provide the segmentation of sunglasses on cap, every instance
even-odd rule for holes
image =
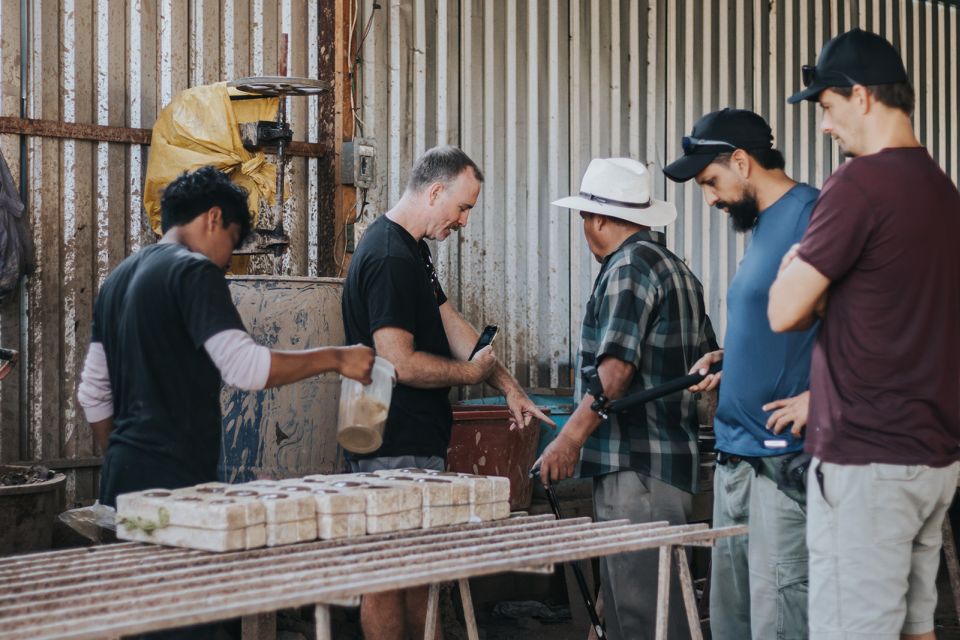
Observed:
[[[735,145],[725,141],[705,139],[688,136],[683,136],[682,141],[682,148],[685,154],[689,155],[695,153],[699,150],[703,150],[710,147],[717,147],[717,146],[734,149],[739,148]]]
[[[816,66],[812,65],[803,65],[801,69],[802,82],[805,87],[809,86],[819,79],[827,83],[840,83],[833,86],[852,86],[859,83],[842,72],[834,71],[818,72]]]

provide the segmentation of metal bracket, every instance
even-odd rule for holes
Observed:
[[[287,119],[286,96],[316,96],[330,89],[330,83],[309,78],[278,76],[245,77],[229,82],[229,86],[250,95],[232,97],[236,99],[270,97],[279,97],[276,122],[265,121],[241,124],[240,135],[245,147],[250,150],[270,151],[276,155],[277,169],[276,199],[277,223],[274,228],[257,228],[252,230],[242,246],[233,252],[240,255],[265,254],[281,255],[291,242],[284,230],[284,197],[285,171],[289,145],[292,141],[293,134]]]

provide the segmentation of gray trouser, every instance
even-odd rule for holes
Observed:
[[[712,637],[718,640],[744,640],[751,637],[750,592],[748,560],[748,536],[735,536],[716,540],[712,550],[710,590],[710,625]],[[714,478],[714,493],[713,524],[715,528],[727,526],[748,525],[750,498],[755,472],[749,464],[743,461],[716,466]]]
[[[753,640],[805,640],[808,636],[807,614],[808,600],[808,556],[806,544],[806,514],[804,508],[777,488],[775,482],[768,477],[780,457],[762,459],[766,471],[753,479],[750,495],[749,520],[749,570],[752,634]]]
[[[717,540],[712,553],[710,603],[711,633],[716,640],[787,640],[807,638],[807,610],[808,576],[805,528],[806,516],[800,505],[780,491],[769,477],[779,456],[761,460],[767,471],[759,476],[746,461],[717,465],[714,481],[714,527],[748,524],[749,535]]]
[[[600,561],[604,616],[608,635],[611,640],[638,640],[651,639],[655,636],[659,551],[654,549],[605,557]],[[692,495],[668,484],[633,471],[621,471],[597,477],[593,479],[593,500],[595,519],[599,521],[626,519],[634,523],[657,521],[667,521],[672,524],[685,524],[692,507]],[[690,638],[689,631],[675,565],[674,564],[670,598],[669,638]]]

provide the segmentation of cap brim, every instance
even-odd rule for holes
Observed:
[[[795,104],[805,100],[816,100],[821,92],[825,90],[828,86],[821,83],[814,82],[814,83],[802,90],[794,94],[787,99],[787,102],[791,104]]]
[[[635,224],[646,226],[666,226],[672,223],[678,216],[674,204],[665,201],[653,200],[651,206],[642,209],[605,204],[579,196],[570,196],[551,202],[556,206],[573,210],[582,211],[619,218]]]
[[[663,173],[670,179],[675,182],[685,182],[693,178],[709,165],[720,153],[719,151],[715,153],[707,153],[684,155],[663,168]]]

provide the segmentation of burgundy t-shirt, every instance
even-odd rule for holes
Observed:
[[[811,402],[805,449],[824,461],[846,464],[888,463],[944,466],[960,458],[960,194],[924,148],[895,148],[847,161],[830,176],[820,194],[799,250],[799,257],[830,279],[827,308],[813,353],[811,368]]]

